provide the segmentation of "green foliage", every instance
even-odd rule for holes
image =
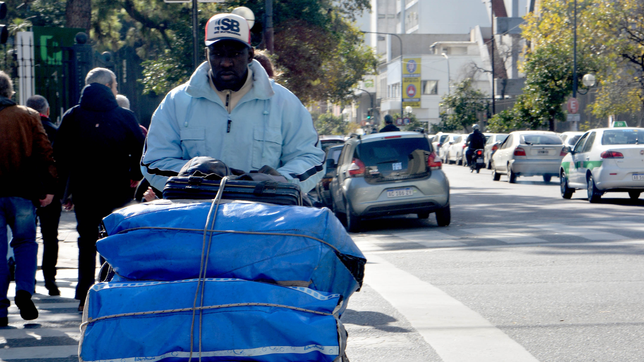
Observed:
[[[410,118],[410,123],[402,128],[402,130],[407,131],[416,131],[420,129],[424,129],[426,127],[424,123],[421,123],[418,119],[415,114],[411,113],[406,117]]]
[[[321,114],[313,114],[314,126],[317,131],[319,135],[346,135],[354,131],[358,128],[357,124],[350,122],[345,122],[342,116],[335,116],[331,113],[327,113]]]
[[[468,127],[478,122],[478,113],[487,109],[487,96],[482,92],[472,86],[472,79],[469,78],[456,85],[453,93],[444,95],[440,104],[439,104],[441,111],[439,116],[440,120],[439,125],[432,125],[432,132],[444,131],[442,132],[461,130],[468,132]]]

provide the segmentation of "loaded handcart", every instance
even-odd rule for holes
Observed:
[[[270,202],[272,194],[283,195],[282,186],[293,186],[261,181],[233,180],[226,176],[219,180],[211,180],[207,177],[177,176],[169,180],[164,195],[172,198],[129,206],[114,212],[103,220],[105,237],[97,241],[97,250],[115,272],[111,280],[95,284],[89,291],[83,315],[79,356],[82,361],[348,361],[345,354],[347,334],[340,320],[351,295],[360,289],[364,275],[365,257],[330,210],[325,208],[320,209],[298,205],[279,205]]]

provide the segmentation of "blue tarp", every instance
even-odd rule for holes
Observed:
[[[248,280],[272,282],[282,285],[305,286],[319,291],[341,294],[346,301],[351,294],[360,288],[364,272],[365,258],[338,220],[328,209],[236,202],[220,204],[217,210],[215,224],[208,223],[210,232],[203,233],[209,214],[214,215],[210,202],[181,203],[164,200],[157,203],[145,203],[127,207],[116,211],[103,220],[107,237],[97,241],[97,249],[118,274],[117,280],[173,280],[198,278],[201,267],[202,252],[208,254],[206,278],[238,278]]]
[[[204,290],[202,316],[192,311],[198,284],[196,280],[184,280],[171,282],[97,283],[90,289],[84,310],[79,353],[80,361],[188,361],[192,349],[192,360],[198,362],[201,339],[201,361],[334,361],[344,354],[346,347],[346,333],[338,316],[338,305],[341,299],[340,295],[324,293],[301,287],[283,287],[271,284],[234,279],[207,279]]]

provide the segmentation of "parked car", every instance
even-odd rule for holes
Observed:
[[[564,147],[566,147],[566,152],[574,147],[576,143],[579,139],[584,133],[585,132],[580,132],[569,131],[559,134],[559,136],[562,140],[564,144]]]
[[[331,208],[331,196],[329,190],[330,183],[335,174],[338,159],[344,144],[345,143],[327,148],[325,161],[326,167],[325,175],[323,177],[315,186],[315,193],[322,206]]]
[[[440,149],[440,153],[439,154],[441,158],[443,163],[449,163],[448,160],[448,155],[450,147],[455,143],[459,142],[462,136],[461,134],[454,134],[450,133],[445,140],[444,140]]]
[[[320,135],[319,138],[321,145],[322,150],[326,152],[326,150],[330,147],[344,144],[345,141],[347,137],[339,135]]]
[[[598,202],[604,192],[628,192],[630,199],[638,199],[644,188],[644,128],[627,127],[629,128],[606,128],[590,130],[582,135],[574,147],[563,159],[559,170],[561,195],[566,199],[570,199],[576,189],[586,189],[589,202],[593,203]]]
[[[494,181],[498,181],[501,175],[507,175],[509,183],[515,183],[518,176],[542,176],[545,182],[550,182],[552,176],[558,176],[561,161],[565,154],[563,150],[563,143],[556,133],[548,131],[515,131],[510,133],[506,139],[494,153],[492,157],[492,173]]]
[[[485,135],[489,135],[486,142],[484,149],[484,159],[487,169],[491,169],[491,160],[494,153],[498,148],[503,141],[507,138],[508,134],[502,133],[493,133]]]
[[[362,219],[367,218],[415,213],[420,218],[428,218],[431,213],[435,213],[438,226],[448,226],[451,220],[449,190],[449,181],[441,169],[442,165],[425,135],[414,132],[389,132],[353,137],[346,142],[338,161],[336,173],[330,185],[333,210],[340,220],[346,220],[346,229],[353,232],[359,230]]]
[[[447,150],[445,156],[446,163],[455,163],[461,166],[464,155],[465,140],[466,140],[468,135],[456,135],[453,139],[453,141],[449,141],[449,144],[445,146],[447,146]]]
[[[448,138],[450,134],[448,133],[438,132],[434,137],[432,140],[432,148],[435,152],[438,157],[439,157],[442,161],[443,157],[440,152],[442,147],[444,143]]]

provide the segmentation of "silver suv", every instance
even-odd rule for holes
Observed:
[[[335,175],[330,184],[333,211],[341,221],[345,217],[347,230],[354,232],[360,230],[360,222],[363,218],[416,213],[419,218],[428,218],[430,213],[435,212],[438,226],[448,226],[451,220],[449,197],[449,181],[441,169],[442,165],[426,136],[422,133],[410,132],[388,132],[353,137],[346,141],[339,158]]]

